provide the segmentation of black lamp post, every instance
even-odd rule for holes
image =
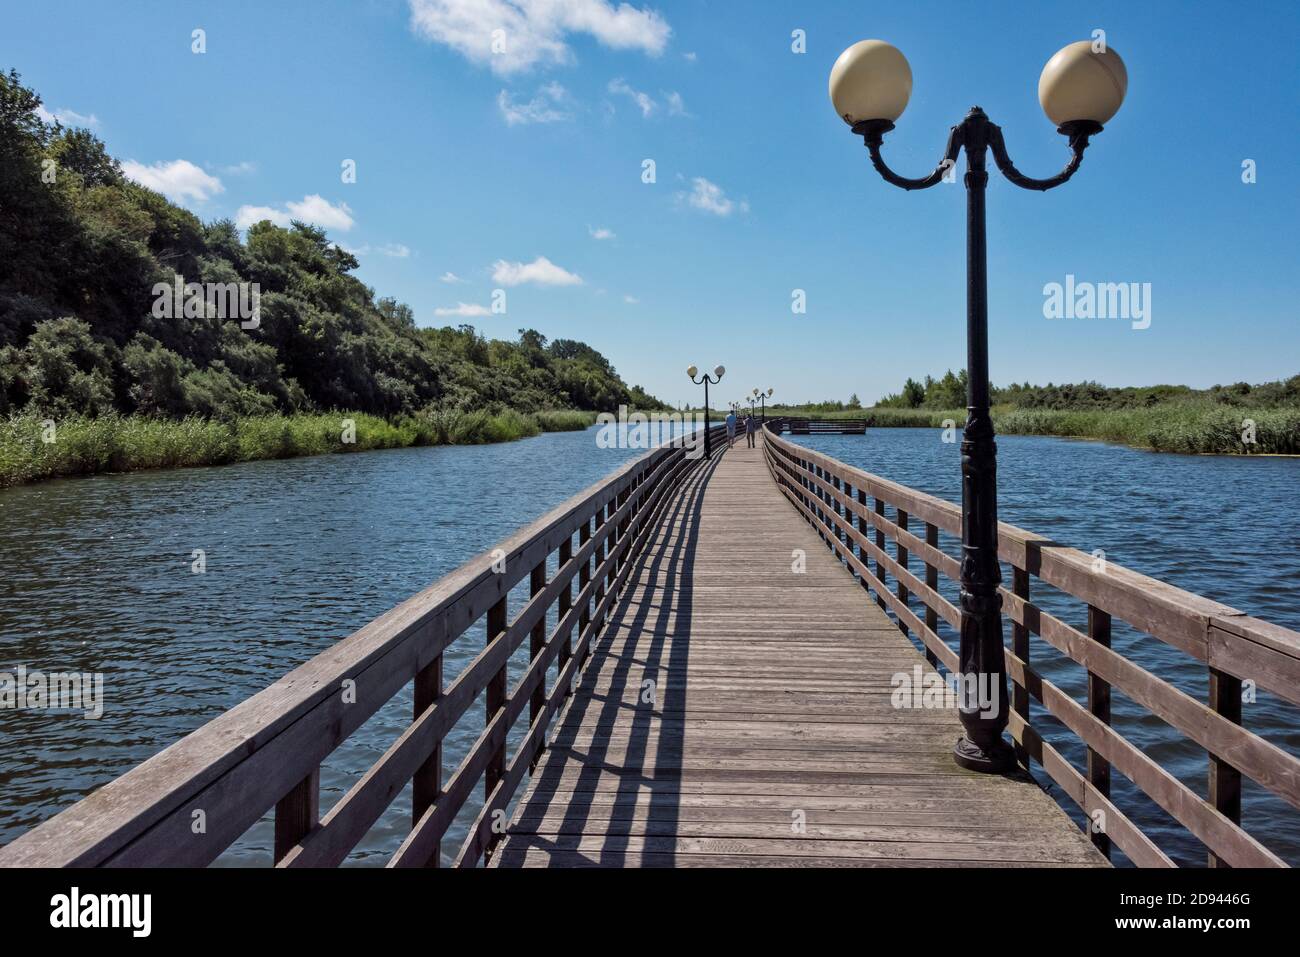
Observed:
[[[712,379],[706,371],[701,377],[696,366],[692,365],[687,368],[688,377],[697,385],[703,383],[705,396],[704,407],[704,453],[706,461],[711,456],[711,446],[709,430],[709,408],[708,387],[710,383],[717,384],[725,373],[725,368],[721,365],[715,368]]]
[[[1039,81],[1039,100],[1045,112],[1067,138],[1072,158],[1059,174],[1044,180],[1021,175],[1008,156],[1000,128],[976,105],[951,132],[940,165],[925,178],[911,179],[894,174],[880,155],[883,138],[906,107],[912,84],[910,67],[899,50],[880,40],[866,40],[847,48],[836,61],[830,77],[830,95],[838,113],[866,143],[874,167],[888,183],[907,190],[930,188],[943,180],[964,148],[967,160],[967,283],[968,413],[961,449],[962,487],[962,559],[960,569],[960,716],[965,733],[953,750],[958,765],[977,771],[1003,771],[1015,764],[1014,752],[1001,737],[1009,719],[1001,613],[1001,572],[997,557],[996,448],[989,404],[985,212],[986,154],[990,149],[999,171],[1017,187],[1043,191],[1064,184],[1078,169],[1089,141],[1120,108],[1128,81],[1123,63],[1115,52],[1084,40],[1064,47],[1046,64]]]
[[[770,388],[764,392],[756,388],[753,391],[753,395],[757,397],[760,403],[760,422],[765,424],[765,399],[773,394],[774,389]]]

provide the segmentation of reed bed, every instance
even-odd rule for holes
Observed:
[[[101,473],[217,465],[248,461],[419,446],[480,444],[512,441],[548,432],[584,430],[595,422],[595,413],[573,410],[548,410],[526,413],[508,408],[498,412],[431,409],[391,420],[368,414],[347,412],[258,416],[216,420],[194,416],[176,420],[112,414],[96,417],[73,416],[56,421],[25,414],[0,421],[0,488],[53,478]]]

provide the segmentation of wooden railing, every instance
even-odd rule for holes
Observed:
[[[1001,589],[1012,638],[1006,659],[1012,694],[1009,730],[1022,763],[1037,762],[1090,820],[1105,821],[1092,840],[1107,854],[1112,842],[1137,866],[1174,866],[1170,858],[1110,800],[1110,771],[1118,771],[1208,848],[1210,866],[1287,866],[1241,826],[1241,783],[1244,774],[1295,808],[1300,808],[1300,759],[1242,727],[1242,680],[1300,705],[1300,634],[1108,562],[1100,567],[1093,556],[1003,523],[999,527],[999,558],[1012,569],[1011,587]],[[939,548],[940,531],[961,538],[960,507],[889,481],[778,437],[770,428],[764,433],[766,461],[782,492],[897,621],[900,628],[920,640],[931,663],[958,671],[958,656],[938,634],[940,619],[958,631],[961,612],[939,592],[939,574],[957,582],[960,562]],[[1201,797],[1110,726],[1110,695],[1112,687],[1207,751],[1208,799]],[[1111,622],[1120,620],[1190,656],[1209,670],[1209,701],[1199,701],[1110,648]],[[1081,703],[1041,675],[1030,663],[1030,633],[1087,670],[1087,704]],[[1087,746],[1087,767],[1082,773],[1039,734],[1030,717],[1030,697]],[[1088,624],[1085,632],[1050,614],[1030,599],[1032,579],[1082,601]],[[887,553],[887,539],[894,541],[895,555]]]
[[[494,826],[544,746],[546,732],[630,573],[632,557],[643,547],[671,493],[704,459],[678,439],[638,458],[308,662],[267,688],[0,850],[0,866],[200,866],[209,864],[274,808],[274,863],[287,867],[340,865],[407,785],[412,784],[412,827],[389,861],[390,866],[438,866],[443,837],[481,779],[485,796],[455,860],[471,867],[491,849],[501,830]],[[320,763],[407,685],[413,685],[414,713],[410,725],[322,818],[319,814]],[[442,777],[443,741],[481,695],[485,702],[484,728],[448,780]],[[485,623],[485,646],[449,684],[443,681],[444,654],[479,622]],[[510,687],[510,658],[527,638],[528,664]],[[511,619],[508,596],[526,577],[531,597]],[[507,755],[508,732],[527,711],[527,731],[512,755]],[[714,427],[715,449],[724,447],[725,428]],[[548,612],[554,608],[556,625],[547,632]]]

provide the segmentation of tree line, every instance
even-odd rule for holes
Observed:
[[[389,417],[439,410],[612,410],[622,403],[647,410],[664,406],[638,386],[627,386],[604,355],[583,343],[520,329],[516,341],[491,340],[473,327],[417,328],[410,307],[376,293],[353,275],[360,263],[316,226],[294,221],[287,229],[263,220],[241,234],[229,219],[208,223],[123,175],[119,164],[91,132],[41,120],[42,99],[12,70],[0,74],[0,414],[74,415],[135,414],[172,419],[192,415],[221,419],[345,409]],[[165,310],[171,316],[156,316],[157,284],[172,284],[177,276],[194,284],[256,284],[261,298],[255,329],[210,308]]]
[[[1254,385],[1242,382],[1199,390],[1183,385],[1158,385],[1138,387],[1106,387],[1094,381],[1062,384],[1032,385],[1028,382],[991,387],[991,404],[1026,409],[1066,410],[1122,410],[1147,408],[1170,403],[1192,402],[1244,408],[1300,408],[1300,374],[1284,380]],[[963,369],[956,373],[949,369],[939,380],[927,375],[921,382],[909,377],[900,391],[884,396],[875,407],[945,410],[961,408],[966,405],[967,372]]]

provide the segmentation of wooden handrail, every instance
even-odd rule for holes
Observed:
[[[640,456],[253,696],[1,849],[0,866],[201,866],[212,862],[270,810],[275,809],[275,863],[281,866],[340,864],[409,783],[413,783],[412,830],[389,864],[438,865],[443,836],[479,780],[484,781],[485,801],[457,860],[472,865],[492,849],[494,812],[503,810],[543,746],[546,730],[632,570],[630,559],[645,543],[672,490],[699,466],[698,445],[680,437]],[[319,818],[319,765],[343,742],[411,682],[415,686],[413,722],[323,818]],[[446,783],[442,778],[443,741],[481,694],[485,700],[487,726]],[[443,653],[480,621],[485,621],[488,643],[450,683],[443,686]],[[528,638],[530,662],[513,688],[508,685],[510,656]],[[508,732],[522,714],[529,714],[526,738],[508,761]],[[530,598],[509,621],[507,595],[527,579]],[[558,624],[547,633],[547,612],[557,608]],[[725,426],[714,426],[715,448],[721,450]],[[557,681],[547,689],[548,668],[557,662]],[[557,570],[547,579],[548,558],[555,554]]]
[[[1012,645],[1007,649],[1008,675],[1014,687],[1009,729],[1023,761],[1036,760],[1087,815],[1103,811],[1107,826],[1098,847],[1118,846],[1139,866],[1173,866],[1170,860],[1109,798],[1109,771],[1118,770],[1207,847],[1212,865],[1285,866],[1284,862],[1240,826],[1240,775],[1251,778],[1294,807],[1300,809],[1300,759],[1240,726],[1240,682],[1246,679],[1294,704],[1300,704],[1300,634],[1106,561],[1100,568],[1093,556],[1001,522],[999,529],[999,558],[1013,569],[1012,589],[1002,588],[1004,611],[1012,626]],[[937,590],[938,573],[959,581],[959,562],[938,547],[938,530],[960,537],[961,518],[958,506],[847,465],[817,451],[783,440],[770,428],[763,433],[768,470],[786,496],[895,618],[923,644],[930,660],[955,671],[958,657],[938,633],[939,618],[958,630],[961,612]],[[1208,801],[1180,782],[1109,725],[1109,695],[1112,687],[1204,748],[1209,756],[1211,791]],[[1123,621],[1208,665],[1211,677],[1210,702],[1202,703],[1111,649],[1109,638],[1113,620]],[[1029,634],[1037,635],[1088,672],[1089,705],[1082,705],[1035,671],[1028,662]],[[1031,723],[1029,703],[1032,698],[1085,744],[1089,760],[1086,777],[1041,738]],[[1028,597],[1031,577],[1082,601],[1090,617],[1087,634],[1046,612]],[[908,559],[920,559],[928,570],[924,582],[908,568]],[[927,525],[924,541],[907,527],[918,520]],[[924,622],[909,607],[913,598],[925,606]],[[897,559],[886,552],[885,537],[894,539]],[[892,507],[900,520],[889,520],[884,507]],[[840,489],[858,489],[856,498]]]

